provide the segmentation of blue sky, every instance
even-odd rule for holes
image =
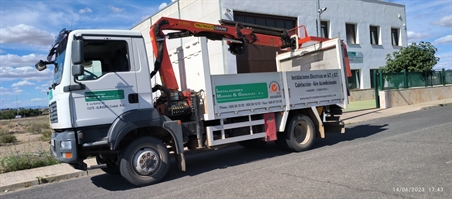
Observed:
[[[63,0],[42,0],[28,1],[0,0],[0,108],[16,108],[16,98],[19,106],[47,106],[47,93],[52,77],[52,72],[48,70],[39,72],[34,69],[34,64],[39,60],[45,58],[56,34],[63,28],[71,29],[90,28],[129,29],[175,0]],[[392,2],[406,5],[408,40],[410,42],[428,41],[438,48],[436,56],[441,58],[435,69],[445,68],[452,69],[452,0],[389,0]]]

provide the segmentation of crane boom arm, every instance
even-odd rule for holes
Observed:
[[[293,50],[297,49],[304,43],[312,41],[322,42],[328,38],[312,37],[308,36],[305,28],[302,26],[305,37],[301,38],[295,35],[298,28],[292,29],[292,31],[280,28],[276,28],[238,22],[225,20],[220,20],[220,24],[212,24],[172,18],[162,17],[151,26],[150,33],[151,42],[153,46],[153,52],[156,59],[154,65],[154,69],[151,74],[151,79],[159,70],[163,86],[169,90],[178,90],[178,86],[167,50],[165,38],[168,37],[169,39],[193,36],[198,37],[205,37],[211,40],[227,40],[229,47],[229,51],[233,54],[243,54],[245,50],[246,44],[250,44],[264,46],[278,47],[282,49],[289,48]],[[175,30],[180,32],[175,32],[164,34],[163,30]]]

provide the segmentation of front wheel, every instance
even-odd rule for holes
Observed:
[[[167,149],[163,143],[158,139],[154,137],[141,137],[128,145],[123,154],[120,163],[120,171],[121,175],[131,183],[136,186],[144,186],[157,183],[165,177],[168,172],[169,166],[169,153]]]
[[[305,115],[300,114],[291,118],[287,124],[284,132],[278,134],[277,144],[284,149],[287,150],[298,152],[307,150],[311,148],[314,142],[315,136],[315,127],[312,121],[309,117]]]

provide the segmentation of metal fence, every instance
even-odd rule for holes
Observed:
[[[412,72],[390,73],[384,73],[381,71],[378,72],[376,70],[374,75],[378,81],[378,85],[380,90],[391,89],[407,88],[414,87],[423,87],[439,85],[452,84],[452,71],[446,71],[443,69],[442,71],[426,72],[427,73],[416,72]]]

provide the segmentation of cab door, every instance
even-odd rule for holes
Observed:
[[[139,108],[137,89],[136,70],[131,61],[133,47],[131,38],[127,37],[83,36],[84,47],[84,74],[73,79],[72,84],[83,84],[86,88],[82,90],[71,91],[71,111],[73,126],[78,127],[107,124],[111,124],[115,119],[123,113],[129,111]]]

